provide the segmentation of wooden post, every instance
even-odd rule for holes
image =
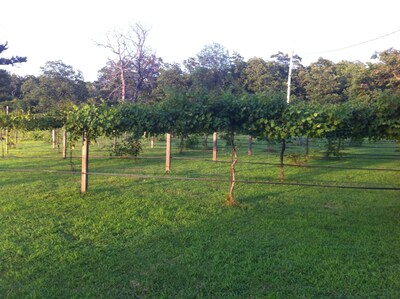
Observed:
[[[4,154],[3,139],[3,131],[0,127],[0,140],[1,144],[2,158],[4,158]]]
[[[6,127],[5,134],[5,140],[6,150],[6,154],[8,154],[8,149],[9,139],[8,141],[9,137],[9,132],[8,127]],[[8,119],[9,112],[9,108],[10,107],[6,106],[6,113]]]
[[[65,128],[63,129],[63,133],[62,150],[62,158],[65,159],[66,159],[67,153],[67,133]]]
[[[9,135],[8,126],[5,131],[5,147],[6,145],[5,150],[6,154],[8,154],[8,146],[9,142],[8,135]]]
[[[213,161],[217,161],[217,134],[215,131],[213,134]]]
[[[18,147],[17,146],[18,140],[18,131],[16,128],[14,131],[14,148]],[[16,112],[15,110],[17,117],[19,113],[18,114],[18,109],[17,107]]]
[[[248,156],[251,156],[252,154],[252,145],[253,141],[252,136],[249,135],[248,138]]]
[[[112,143],[112,146],[115,153],[117,152],[117,139],[116,135],[114,135]]]
[[[170,173],[171,161],[171,135],[172,134],[168,133],[166,135],[166,168],[165,172],[167,173]]]
[[[55,149],[57,145],[57,131],[58,130],[54,129],[52,131],[52,148]]]
[[[150,148],[153,149],[154,147],[154,136],[151,136],[150,139]]]
[[[87,134],[85,131],[83,135],[82,148],[82,161],[81,180],[81,192],[84,193],[87,191],[88,185],[88,169],[89,143],[88,139]]]

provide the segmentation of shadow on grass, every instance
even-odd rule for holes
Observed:
[[[241,190],[239,207],[225,207],[222,202],[218,185],[207,195],[203,188],[211,185],[191,186],[193,194],[180,194],[178,189],[185,186],[170,185],[165,182],[141,182],[153,186],[153,190],[130,187],[129,192],[111,200],[107,198],[107,188],[101,186],[102,195],[86,195],[82,198],[86,203],[83,210],[68,210],[68,217],[61,212],[49,221],[48,240],[34,241],[22,251],[22,255],[29,255],[29,259],[16,260],[12,267],[7,260],[7,267],[16,270],[21,269],[19,280],[3,269],[1,294],[7,291],[13,296],[62,297],[155,298],[210,298],[311,297],[399,297],[400,284],[397,278],[400,273],[398,248],[400,236],[398,230],[400,207],[391,192],[388,200],[379,202],[371,195],[349,202],[335,197],[355,196],[354,192],[329,194],[322,190],[315,192],[308,189],[271,187],[264,193],[256,189]],[[39,244],[41,251],[35,251]],[[154,192],[150,197],[147,192]]]

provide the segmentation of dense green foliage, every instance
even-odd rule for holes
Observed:
[[[88,104],[72,107],[62,113],[36,114],[17,112],[8,115],[0,114],[2,127],[14,127],[20,129],[47,129],[62,127],[65,123],[68,131],[80,136],[85,131],[94,137],[103,136],[119,136],[125,132],[129,132],[138,138],[145,132],[156,134],[162,134],[169,132],[182,136],[199,133],[211,133],[215,131],[220,131],[250,134],[254,137],[266,138],[279,141],[296,137],[304,137],[338,139],[388,139],[397,140],[399,136],[400,108],[400,97],[393,94],[382,93],[374,103],[348,102],[341,104],[310,104],[302,102],[297,102],[287,105],[282,96],[263,94],[240,96],[230,93],[226,93],[219,96],[197,97],[191,95],[175,94],[159,104],[149,105],[127,104],[113,107],[109,107],[104,103],[100,105]]]

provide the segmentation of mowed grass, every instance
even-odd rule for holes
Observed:
[[[91,175],[87,194],[80,194],[79,158],[65,160],[46,142],[23,141],[0,161],[0,298],[331,298],[400,298],[400,191],[386,190],[351,189],[237,183],[235,194],[238,205],[233,207],[224,205],[229,186],[229,149],[219,151],[219,162],[210,162],[211,152],[199,150],[180,153],[173,149],[172,174],[164,174],[163,144],[159,141],[155,149],[145,148],[142,159],[120,159],[101,157],[105,141],[91,146],[90,172],[117,175]],[[286,166],[286,181],[343,186],[400,187],[400,172],[329,168],[306,168]],[[365,168],[400,169],[399,153],[392,142],[368,144],[355,148],[346,148],[344,158],[320,160],[321,145],[313,144],[313,155],[306,165]],[[237,166],[237,180],[277,181],[279,170],[273,163],[278,163],[277,153],[265,151],[266,145],[255,141],[252,157],[248,157],[244,137]],[[193,181],[171,180],[172,177],[185,178],[216,178],[222,181]],[[289,145],[288,153],[304,152],[304,147]],[[249,162],[266,162],[272,164],[253,164]],[[78,146],[73,155],[80,155]],[[72,169],[78,173],[66,173]]]

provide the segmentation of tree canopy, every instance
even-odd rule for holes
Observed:
[[[4,58],[0,57],[0,65],[13,65],[18,63],[22,63],[27,61],[27,58],[25,57],[17,56],[13,56],[10,58]],[[8,44],[7,42],[4,44],[0,44],[0,54],[1,54],[6,50],[8,49]]]

